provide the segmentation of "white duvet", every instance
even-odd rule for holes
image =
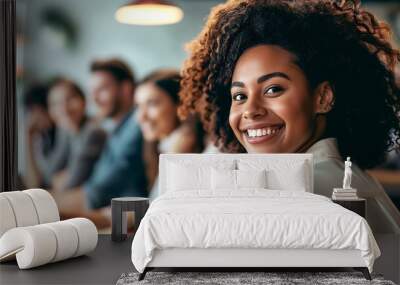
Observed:
[[[199,195],[197,191],[171,192],[165,194],[154,200],[139,227],[134,238],[132,246],[132,261],[136,269],[141,273],[152,258],[155,249],[176,248],[271,248],[278,249],[282,248],[297,249],[359,249],[371,273],[374,261],[380,255],[380,251],[365,219],[354,213],[334,203],[326,197],[305,192],[261,190],[253,189],[247,191],[243,190],[226,193],[221,193],[217,196],[204,194]]]

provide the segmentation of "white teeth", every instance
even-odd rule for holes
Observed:
[[[247,131],[247,135],[250,137],[259,137],[269,135],[271,135],[275,133],[280,129],[278,128],[273,128],[275,129],[269,128],[264,128],[260,129],[248,129]]]

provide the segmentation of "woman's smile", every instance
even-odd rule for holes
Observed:
[[[284,125],[282,124],[277,124],[273,125],[257,126],[255,125],[246,127],[242,132],[244,138],[249,144],[253,144],[266,143],[272,140],[273,140],[279,136],[281,136],[284,131]]]

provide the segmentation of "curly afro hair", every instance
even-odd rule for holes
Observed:
[[[395,82],[394,68],[400,59],[400,52],[390,45],[390,28],[384,23],[379,21],[370,13],[361,8],[359,1],[309,0],[298,1],[288,0],[233,0],[217,6],[213,9],[203,30],[188,46],[189,57],[183,66],[180,97],[182,102],[179,111],[180,116],[184,117],[193,112],[200,113],[203,124],[221,150],[228,152],[244,152],[228,123],[231,102],[230,89],[231,80],[236,61],[245,50],[256,45],[263,44],[277,45],[289,51],[297,57],[297,63],[305,74],[312,89],[324,81],[328,81],[333,89],[336,104],[327,115],[327,127],[325,136],[337,138],[340,153],[344,157],[348,155],[362,168],[372,168],[383,161],[387,150],[399,147],[400,127],[400,94]]]

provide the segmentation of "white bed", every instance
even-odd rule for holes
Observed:
[[[153,202],[137,230],[132,245],[132,261],[137,270],[142,273],[140,280],[148,270],[157,267],[252,267],[348,267],[361,268],[366,278],[370,278],[369,274],[372,270],[374,261],[381,253],[367,223],[362,217],[334,203],[325,197],[313,194],[313,163],[311,154],[276,154],[272,155],[226,154],[195,155],[191,154],[175,154],[173,155],[160,155],[159,188],[162,195]],[[233,175],[234,185],[229,184],[229,173]]]

